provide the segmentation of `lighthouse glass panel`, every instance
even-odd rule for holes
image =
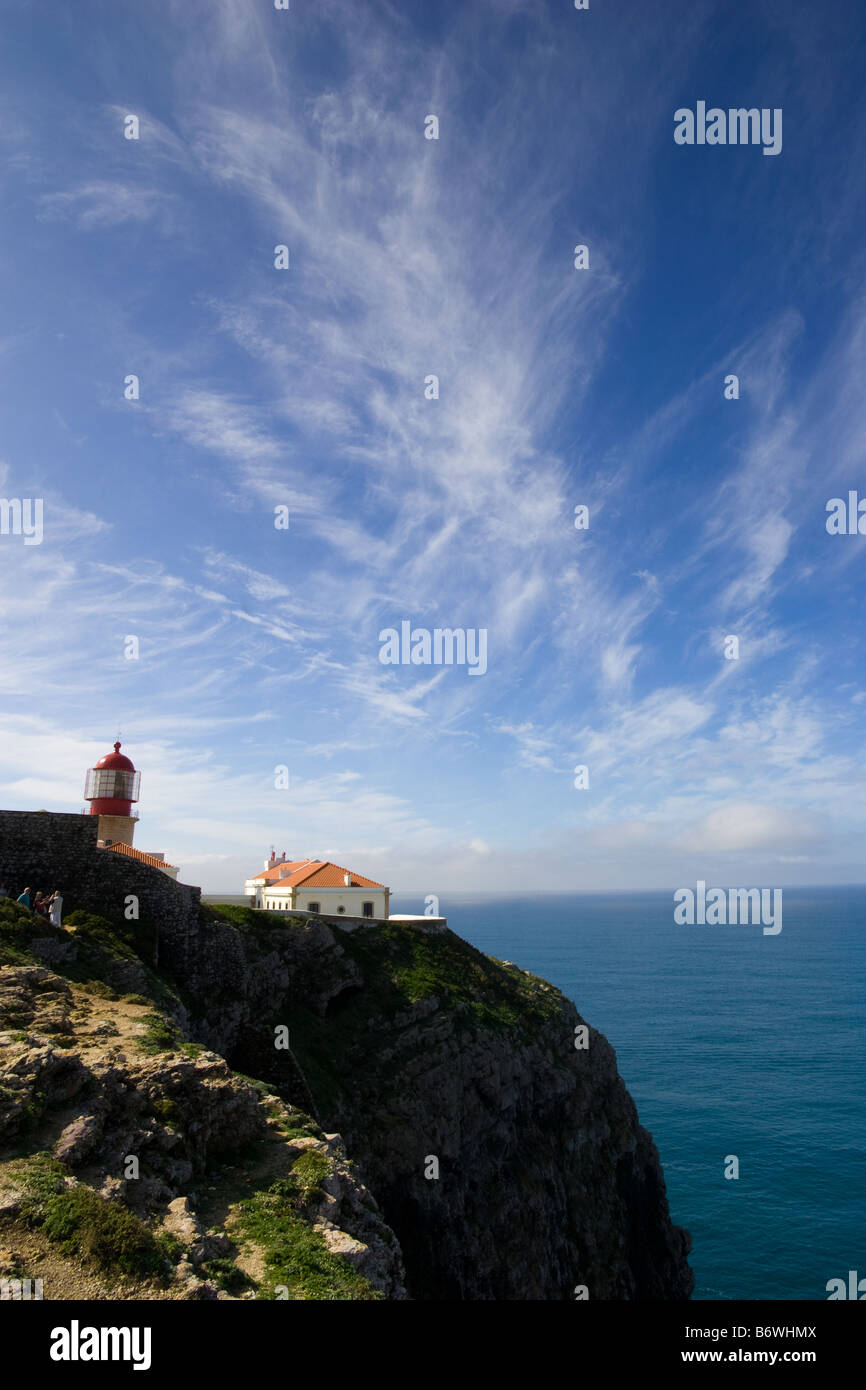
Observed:
[[[88,771],[85,790],[85,799],[109,799],[137,800],[140,777],[140,773],[119,769],[92,769]]]

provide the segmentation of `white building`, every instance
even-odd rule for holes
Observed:
[[[284,853],[279,860],[273,853],[261,873],[245,882],[244,892],[252,901],[250,905],[260,909],[281,911],[302,910],[329,916],[341,915],[385,919],[389,917],[390,888],[328,861],[315,860],[287,861]]]

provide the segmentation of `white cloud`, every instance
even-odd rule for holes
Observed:
[[[735,802],[711,811],[679,837],[677,844],[686,850],[713,853],[749,852],[760,850],[789,850],[804,847],[810,848],[825,837],[815,819],[797,811],[746,802]]]

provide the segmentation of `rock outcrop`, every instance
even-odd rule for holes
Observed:
[[[101,1294],[111,1297],[229,1298],[239,1296],[406,1298],[399,1244],[347,1157],[339,1135],[323,1133],[312,1119],[260,1084],[233,1072],[222,1057],[180,1040],[143,995],[117,999],[109,988],[94,995],[41,966],[0,966],[0,1251],[15,1241],[9,1225],[28,1237],[42,1229],[65,1237],[60,1248],[90,1264],[100,1255],[108,1278],[114,1260],[122,1273],[141,1273],[133,1283],[109,1279]],[[290,1236],[305,1236],[304,1263],[299,1268],[247,1228],[246,1215],[269,1203],[290,1212]],[[67,1271],[58,1284],[54,1267],[45,1297],[67,1297],[82,1292],[73,1272]],[[128,1211],[136,1221],[114,1238],[111,1209]],[[335,1254],[352,1277],[332,1279]],[[0,1276],[12,1270],[0,1254]],[[38,1263],[27,1276],[42,1277]]]
[[[207,1267],[221,1260],[214,1238],[233,1240],[237,1266],[261,1296],[275,1296],[274,1254],[237,1255],[240,1228],[260,1233],[279,1220],[286,1203],[327,1257],[290,1297],[408,1297],[424,1300],[539,1300],[688,1299],[693,1288],[687,1233],[671,1223],[658,1154],[618,1074],[614,1050],[555,988],[512,965],[483,955],[449,931],[427,932],[395,923],[346,931],[312,919],[273,919],[238,908],[203,909],[161,935],[160,975],[135,956],[134,928],[85,923],[73,935],[39,929],[33,955],[0,973],[0,1025],[5,1074],[0,1080],[0,1132],[8,1138],[52,1117],[52,1153],[75,1179],[164,1223],[189,1252],[178,1266],[187,1297],[249,1296],[249,1290],[212,1292]],[[211,1237],[195,1208],[210,1177],[236,1165],[245,1146],[257,1152],[245,1202],[203,1201]],[[109,981],[108,994],[131,988],[125,999],[81,994],[95,976]],[[124,1160],[137,1153],[143,1177],[124,1179]],[[301,1229],[290,1223],[281,1237],[283,1266],[288,1247]],[[22,950],[20,916],[12,947]],[[151,1053],[136,1055],[139,1034]]]
[[[416,1299],[571,1299],[582,1284],[592,1299],[687,1299],[693,1289],[688,1234],[671,1223],[659,1156],[617,1071],[615,1053],[601,1033],[588,1026],[585,1047],[576,1047],[584,1021],[559,991],[512,965],[486,957],[449,931],[428,934],[399,924],[348,931],[297,918],[289,925],[236,909],[236,926],[206,910],[186,949],[186,996],[191,1030],[244,1070],[251,1066],[289,1099],[295,1098],[293,1076],[300,1067],[322,1123],[340,1132],[401,1242],[411,1294]],[[274,1049],[274,1028],[289,1027],[291,1054]]]

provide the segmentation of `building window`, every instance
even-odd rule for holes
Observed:
[[[320,906],[319,902],[314,902],[310,901],[308,905],[308,911],[316,913],[320,912]]]
[[[364,917],[372,918],[374,906],[373,902],[364,902],[362,906],[362,913]]]
[[[338,909],[338,913],[344,913],[345,911],[345,907],[341,905],[339,905],[337,911]]]

